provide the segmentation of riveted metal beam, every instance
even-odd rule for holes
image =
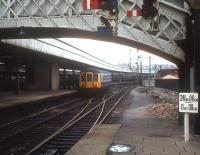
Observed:
[[[28,38],[49,37],[47,36],[55,37],[59,37],[59,32],[61,37],[69,37],[67,33],[65,36],[63,36],[61,29],[65,29],[73,31],[75,33],[80,30],[81,31],[97,32],[97,27],[102,26],[100,19],[101,14],[106,14],[102,11],[88,10],[83,10],[82,4],[82,0],[56,0],[58,1],[48,0],[39,1],[37,0],[27,1],[13,0],[11,1],[1,0],[0,11],[0,30],[2,33],[0,33],[0,38]],[[160,1],[160,6],[159,11],[160,17],[159,32],[152,32],[151,29],[150,22],[145,20],[140,17],[127,17],[127,10],[141,9],[142,4],[142,0],[132,1],[134,0],[120,0],[119,3],[118,26],[117,31],[117,37],[127,39],[133,42],[137,42],[145,46],[149,46],[156,51],[162,51],[163,55],[166,54],[172,57],[181,61],[185,61],[184,57],[184,53],[181,49],[176,43],[176,40],[180,40],[185,39],[185,17],[189,12],[183,8],[167,2],[163,0]],[[55,28],[57,33],[50,31],[33,34],[32,31],[35,28],[38,33],[41,27],[47,30]],[[5,36],[4,32],[8,32]],[[16,33],[10,33],[14,31]],[[26,30],[30,29],[30,31]],[[43,36],[40,34],[44,34]]]

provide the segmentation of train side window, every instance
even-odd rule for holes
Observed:
[[[85,75],[87,74],[83,73],[85,74],[81,74],[81,81],[84,82],[86,81],[86,76]]]
[[[98,81],[98,75],[99,74],[95,73],[93,75],[93,81]]]
[[[103,81],[106,81],[106,75],[103,75]]]
[[[92,74],[87,74],[87,81],[92,81]]]

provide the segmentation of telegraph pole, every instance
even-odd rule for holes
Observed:
[[[150,89],[151,79],[151,56],[149,56],[149,87]]]
[[[140,77],[141,84],[142,86],[143,79],[143,75],[142,77],[143,73],[142,68],[143,68],[142,63],[142,55],[140,55],[140,75],[141,79]]]
[[[137,50],[137,63],[136,61],[137,67],[137,81],[139,84],[140,79],[140,75],[139,66],[139,62],[138,49]]]

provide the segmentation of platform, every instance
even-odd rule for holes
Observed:
[[[130,102],[126,108],[120,121],[119,121],[121,125],[113,125],[115,124],[108,125],[104,124],[96,127],[84,137],[68,152],[64,155],[128,155],[200,155],[200,136],[191,136],[190,142],[186,143],[184,142],[183,131],[183,127],[178,125],[177,120],[173,119],[163,118],[149,118],[144,114],[143,109],[150,105],[154,103],[154,102],[150,97],[143,93],[133,90],[130,94],[128,100],[125,102]],[[133,150],[131,152],[123,153],[111,153],[107,151],[107,150],[112,143],[115,144],[127,144],[133,146]]]
[[[118,125],[114,124],[116,125],[98,125],[85,136],[68,152],[64,155],[104,155],[106,152],[107,147],[111,144],[114,137],[121,126],[122,125]]]
[[[57,90],[53,91],[23,91],[18,95],[15,94],[11,92],[4,93],[0,93],[0,109],[8,107],[22,104],[27,103],[33,102],[50,98],[62,96],[70,94],[77,92],[78,91],[72,90]]]

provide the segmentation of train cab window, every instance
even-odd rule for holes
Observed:
[[[86,81],[86,74],[84,73],[82,74],[81,75],[81,81],[84,82]]]
[[[99,74],[95,73],[93,75],[93,81],[98,81],[98,75]]]
[[[87,81],[92,81],[92,74],[87,74]]]

